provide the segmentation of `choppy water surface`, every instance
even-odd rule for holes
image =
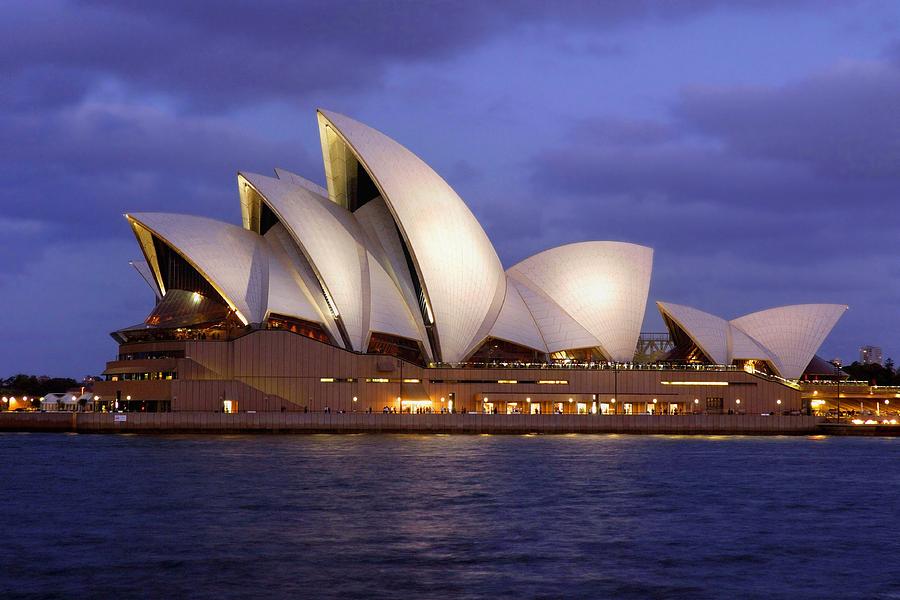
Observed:
[[[483,597],[635,597],[727,598],[866,597],[900,598],[900,470],[900,439],[616,436],[141,436],[0,434],[0,526],[0,597],[364,597],[368,598]]]

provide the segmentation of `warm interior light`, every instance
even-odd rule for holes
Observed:
[[[720,381],[663,381],[660,383],[664,385],[687,386],[726,386],[730,384],[728,382]]]

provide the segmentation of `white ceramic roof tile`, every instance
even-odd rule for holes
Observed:
[[[665,302],[656,302],[660,312],[674,321],[715,364],[730,364],[728,352],[728,322],[719,317],[691,307]]]
[[[514,282],[508,280],[506,296],[499,315],[493,327],[490,331],[489,336],[511,342],[547,353],[547,346],[528,307]]]
[[[517,280],[514,274],[510,274],[509,283],[513,285],[520,294],[536,323],[540,333],[546,345],[547,351],[551,353],[563,350],[583,348],[593,348],[599,345],[599,341],[579,324],[542,291],[530,287],[527,283]]]
[[[282,180],[249,173],[241,173],[242,177],[256,189],[292,235],[316,271],[334,304],[347,332],[354,350],[365,351],[364,343],[367,338],[369,315],[368,267],[365,248],[362,243],[364,235],[350,212],[303,187]]]
[[[508,270],[519,281],[524,281],[541,290],[599,341],[599,346],[606,356],[615,361],[629,361],[633,359],[644,315],[652,270],[652,248],[622,242],[584,242],[553,248],[528,258]]]
[[[757,312],[732,320],[732,324],[756,340],[772,353],[781,365],[782,377],[798,380],[829,333],[847,308],[847,305],[827,304],[805,304],[780,307]]]
[[[490,328],[499,313],[501,303],[495,301],[498,293],[505,294],[505,279],[501,263],[480,224],[455,191],[436,173],[413,153],[380,132],[340,114],[319,111],[320,131],[325,152],[331,151],[325,142],[327,128],[332,127],[346,140],[379,187],[399,225],[418,269],[422,284],[429,298],[444,362],[459,362],[479,340],[474,339],[485,324]]]
[[[142,227],[154,233],[173,248],[204,275],[230,305],[249,323],[261,323],[265,317],[268,292],[268,255],[267,248],[259,235],[237,226],[207,218],[180,214],[152,213],[136,213],[128,215],[134,226]]]

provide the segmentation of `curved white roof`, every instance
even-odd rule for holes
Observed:
[[[368,202],[352,214],[368,237],[367,246],[397,287],[413,320],[418,334],[415,339],[419,339],[422,343],[429,360],[433,359],[433,355],[424,325],[414,286],[403,250],[403,244],[392,216],[383,199],[379,197]]]
[[[350,212],[303,187],[282,180],[249,173],[240,173],[241,184],[252,186],[268,205],[292,236],[314,269],[335,317],[341,320],[354,351],[365,351],[369,320],[369,273],[366,250],[362,243],[363,234]]]
[[[408,307],[394,282],[378,261],[370,254],[368,262],[370,276],[371,304],[370,331],[392,334],[411,339],[421,341],[421,336]]]
[[[515,287],[528,307],[546,344],[548,353],[552,353],[563,350],[581,348],[592,348],[599,346],[599,341],[570,316],[542,291],[531,288],[526,283],[516,280],[515,276],[510,273],[508,282]]]
[[[260,323],[265,319],[268,295],[268,252],[259,235],[237,226],[207,218],[180,214],[154,213],[135,213],[126,215],[136,232],[140,229],[154,234],[171,247],[204,276],[245,323]]]
[[[657,302],[657,306],[661,313],[674,321],[715,364],[730,364],[728,348],[728,334],[729,326],[728,322],[721,318],[711,314],[691,307],[665,302]]]
[[[276,256],[283,256],[290,267],[291,274],[296,276],[307,302],[313,306],[318,316],[317,321],[323,325],[330,335],[335,344],[344,349],[345,346],[330,308],[321,289],[320,283],[312,267],[304,256],[291,235],[282,223],[277,223],[269,229],[263,237],[269,244]]]
[[[316,194],[327,198],[328,194],[327,190],[321,186],[309,180],[289,171],[278,168],[274,169],[277,178],[286,182],[303,187]]]
[[[506,296],[499,315],[490,332],[489,337],[497,338],[535,349],[544,353],[548,352],[547,346],[544,340],[532,314],[514,282],[508,280]]]
[[[789,379],[796,379],[800,377],[831,330],[848,307],[844,305],[834,304],[805,304],[774,308],[749,314],[731,321],[736,327],[759,342],[775,356],[780,364],[782,376]]]
[[[319,110],[319,122],[329,190],[332,200],[341,201],[339,177],[346,177],[337,165],[333,170],[330,157],[338,140],[350,149],[372,178],[391,212],[411,255],[436,332],[443,362],[459,362],[481,340],[476,338],[481,331],[492,326],[498,315],[505,292],[506,281],[500,260],[480,224],[456,192],[423,161],[395,141],[378,131],[340,114]]]
[[[782,368],[777,358],[772,353],[756,340],[751,337],[733,324],[729,323],[729,362],[736,360],[764,360],[770,363],[776,373],[782,373]]]
[[[271,235],[263,236],[270,253],[269,266],[268,312],[315,322],[324,323],[325,319],[316,306],[309,291],[302,278],[295,268],[291,259],[277,238],[273,231]]]
[[[623,242],[584,242],[552,248],[526,259],[509,269],[510,275],[517,280],[543,292],[597,340],[597,345],[609,359],[619,361],[629,361],[633,358],[643,319],[649,290],[653,252],[651,248]]]

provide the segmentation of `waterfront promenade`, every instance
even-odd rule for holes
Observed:
[[[548,415],[439,414],[327,413],[266,412],[229,414],[206,412],[132,413],[61,413],[0,413],[0,431],[44,431],[96,433],[435,433],[483,434],[572,433],[685,434],[801,435],[821,433],[825,418],[813,416],[689,415],[596,415],[552,414]]]

